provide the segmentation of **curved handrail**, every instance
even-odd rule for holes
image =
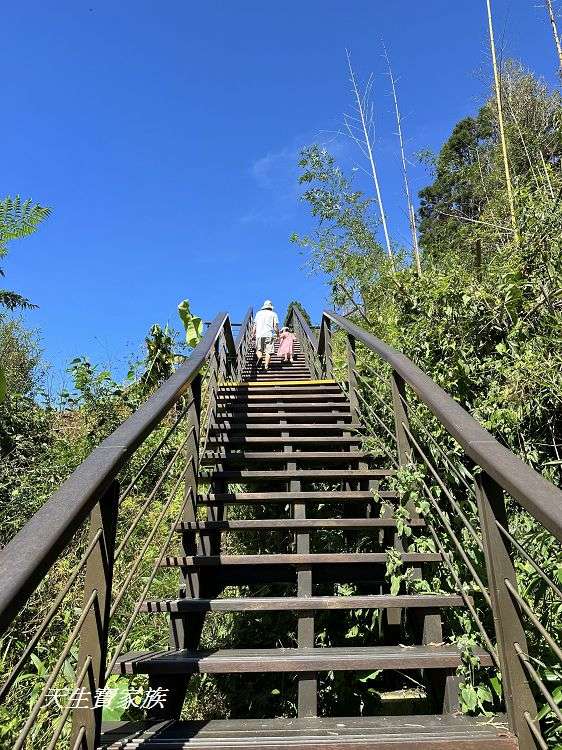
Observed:
[[[98,499],[107,489],[125,462],[177,401],[187,390],[201,369],[209,353],[223,330],[228,353],[236,357],[236,350],[227,313],[221,312],[215,317],[202,339],[188,358],[169,379],[165,381],[149,399],[94,450],[0,552],[0,633],[12,622],[22,605],[38,586],[46,572],[71,540],[74,534],[85,520]]]
[[[238,333],[235,342],[235,348],[238,353],[244,340],[245,336],[246,330],[253,315],[253,309],[251,306],[247,311],[245,317],[240,325]]]
[[[562,492],[501,444],[448,394],[406,356],[335,312],[324,311],[323,320],[333,321],[342,329],[376,353],[398,373],[436,417],[472,460],[482,468],[529,513],[558,539],[562,542]],[[316,351],[319,356],[323,353],[324,336],[320,339]]]
[[[319,343],[318,339],[315,334],[311,329],[308,323],[300,311],[296,306],[291,305],[289,309],[289,315],[295,315],[298,319],[303,331],[312,345],[316,351],[318,351]]]

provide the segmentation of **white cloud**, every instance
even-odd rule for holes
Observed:
[[[278,189],[280,186],[285,185],[296,180],[298,154],[298,148],[294,147],[285,147],[277,152],[269,152],[264,156],[254,161],[251,168],[251,172],[259,187],[263,189]]]

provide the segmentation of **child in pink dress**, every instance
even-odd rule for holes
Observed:
[[[279,345],[277,353],[279,357],[284,357],[283,361],[293,363],[293,355],[294,343],[296,339],[295,335],[286,327],[281,329],[279,337]]]

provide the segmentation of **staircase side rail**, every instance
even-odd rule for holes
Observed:
[[[325,369],[318,355],[319,343],[316,335],[302,314],[298,307],[292,305],[289,309],[287,318],[289,323],[293,325],[294,331],[301,344],[306,363],[312,375],[319,378],[323,373]]]
[[[225,332],[226,347],[236,354],[227,313],[221,312],[215,318],[202,339],[188,358],[168,380],[133,414],[94,450],[0,552],[0,573],[2,584],[0,591],[0,634],[6,630],[80,527],[86,520],[99,499],[106,494],[124,464],[169,411],[188,390],[199,373],[219,337]]]
[[[468,578],[492,612],[497,651],[474,607],[469,607],[473,619],[500,672],[509,726],[517,737],[520,750],[535,750],[546,745],[543,730],[549,731],[547,719],[562,721],[562,713],[545,673],[541,676],[533,665],[544,664],[543,659],[562,665],[562,648],[556,635],[551,632],[562,591],[541,566],[554,560],[536,561],[510,532],[507,495],[553,537],[550,557],[555,556],[556,543],[562,541],[562,492],[500,443],[449,395],[403,354],[340,315],[326,311],[323,315],[317,356],[327,362],[331,359],[331,322],[347,334],[348,391],[352,408],[361,401],[368,406],[360,389],[369,385],[356,366],[355,343],[359,342],[391,367],[390,382],[371,370],[369,376],[385,383],[392,397],[388,404],[372,387],[367,390],[395,420],[393,432],[373,409],[370,417],[375,417],[395,444],[395,456],[384,450],[397,467],[421,460],[442,493],[438,502],[426,482],[422,482],[423,491],[433,508],[441,533],[449,536],[462,560],[467,580],[459,579],[431,519],[427,519],[428,529],[453,576],[457,592],[462,595]],[[476,467],[472,474],[461,462],[457,468],[437,443],[439,458],[445,457],[446,470],[462,487],[460,495],[470,512],[472,523],[429,457],[410,426],[410,417],[420,420],[408,399],[407,385]],[[537,614],[534,601],[527,591],[518,590],[517,557],[522,558],[548,587],[550,599],[542,601],[547,613]],[[459,526],[468,532],[473,553],[484,558],[487,585],[482,581],[465,550],[467,539],[460,542],[452,526]],[[540,647],[547,656],[538,659],[529,653],[529,645],[541,657]],[[539,711],[537,701],[544,702]],[[436,442],[429,432],[432,444]]]
[[[562,492],[500,443],[448,394],[407,357],[368,332],[336,313],[325,311],[324,315],[387,362],[393,369],[412,389],[474,462],[488,473],[497,483],[558,540],[562,542]]]
[[[246,359],[252,336],[254,316],[251,306],[247,311],[242,323],[241,324],[235,342],[237,360],[236,375],[236,380],[241,381]]]

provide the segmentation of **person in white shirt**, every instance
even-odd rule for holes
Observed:
[[[254,322],[254,334],[256,345],[256,352],[259,365],[263,356],[263,366],[266,372],[269,368],[270,358],[274,351],[274,345],[275,339],[279,334],[279,322],[277,314],[274,310],[271,300],[266,300],[261,308],[256,314]]]

